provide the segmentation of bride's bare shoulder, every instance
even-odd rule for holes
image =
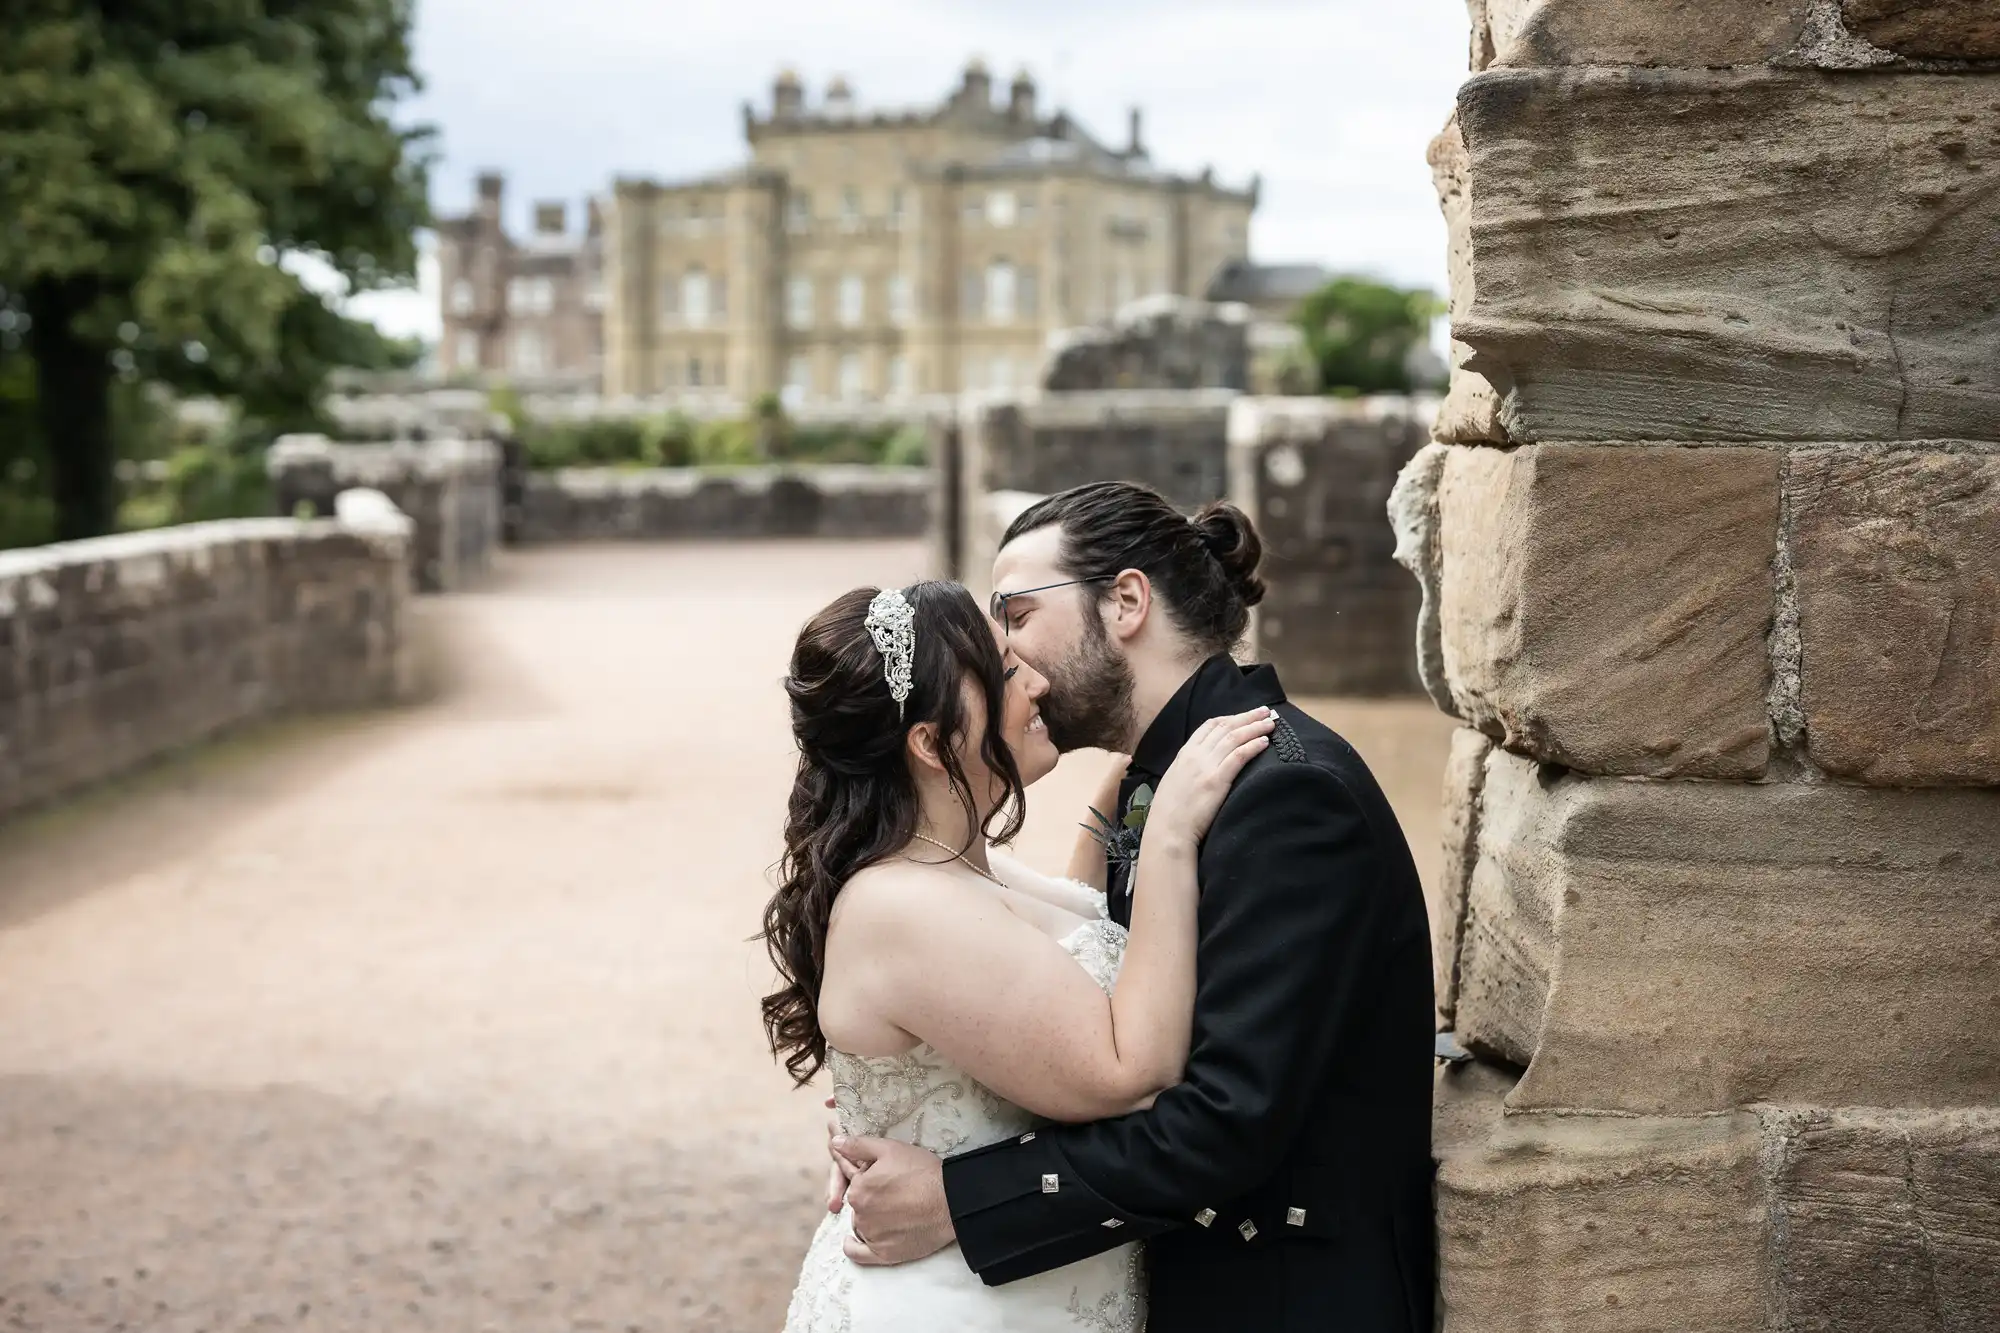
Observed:
[[[889,860],[859,870],[841,886],[829,917],[829,928],[845,934],[895,932],[919,929],[942,913],[966,911],[979,905],[979,895],[969,890],[954,877],[935,868],[904,860]]]

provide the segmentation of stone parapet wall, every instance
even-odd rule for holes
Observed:
[[[1388,500],[1401,469],[1428,440],[1437,404],[1423,399],[1386,397],[1352,401],[1321,398],[1237,399],[1228,422],[1231,473],[1230,498],[1252,517],[1264,541],[1266,597],[1253,616],[1251,656],[1276,666],[1294,694],[1395,695],[1422,691],[1415,652],[1422,590],[1394,560],[1395,534],[1387,517]]]
[[[1417,657],[1429,695],[1463,723],[1445,776],[1445,871],[1431,898],[1440,1019],[1481,1062],[1443,1076],[1437,1129],[1444,1331],[1667,1328],[1878,1333],[1907,1327],[1973,1333],[2000,1313],[2000,685],[2000,199],[2000,70],[1992,6],[1954,1],[1474,0],[1474,74],[1430,154],[1450,234],[1455,377],[1434,437],[1406,470],[1393,502],[1402,553],[1423,587]]]
[[[416,588],[424,592],[456,591],[487,573],[502,538],[503,460],[501,446],[492,440],[451,437],[364,444],[337,443],[318,435],[281,436],[266,456],[278,511],[296,515],[302,505],[314,515],[332,515],[338,494],[361,486],[383,492],[415,524],[411,555]]]
[[[529,475],[524,501],[522,541],[535,543],[617,540],[652,540],[793,537],[876,538],[917,537],[929,530],[934,486],[929,470],[870,466],[825,465],[802,467],[756,467],[727,471],[695,469],[579,469]]]
[[[1133,302],[1102,323],[1068,329],[1057,335],[1041,372],[1040,385],[1045,391],[1064,392],[1118,390],[1187,390],[1215,388],[1243,391],[1249,389],[1252,312],[1245,304],[1208,302],[1175,295],[1155,295]]]
[[[368,706],[407,698],[416,680],[408,621],[410,525],[377,519],[358,529],[334,520],[261,519],[213,522],[0,553],[0,819],[244,723],[296,711]]]

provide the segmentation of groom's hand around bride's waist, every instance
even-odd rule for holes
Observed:
[[[955,1232],[944,1189],[941,1160],[930,1152],[897,1141],[870,1137],[835,1137],[829,1147],[848,1169],[846,1201],[853,1214],[853,1233],[844,1244],[848,1258],[861,1265],[894,1265],[913,1261],[937,1252],[955,1241]]]

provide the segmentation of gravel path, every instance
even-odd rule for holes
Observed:
[[[775,1330],[818,1208],[821,1094],[791,1091],[762,1048],[755,1003],[767,976],[755,930],[792,757],[776,683],[798,624],[840,589],[919,576],[923,551],[913,543],[593,549],[514,555],[487,590],[423,603],[426,626],[449,650],[451,683],[437,703],[380,717],[286,726],[218,747],[0,833],[0,1327],[53,1330],[687,1330]],[[1382,771],[1430,870],[1445,724],[1426,703],[1322,707]],[[1094,766],[1082,756],[1035,793],[1041,814],[1022,843],[1030,858],[1058,865]]]

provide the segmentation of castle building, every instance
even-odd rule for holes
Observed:
[[[595,388],[602,376],[605,293],[603,271],[603,216],[597,200],[587,202],[583,235],[571,234],[564,203],[545,201],[534,204],[532,234],[522,242],[509,237],[502,222],[503,177],[490,171],[479,176],[473,212],[437,222],[442,337],[437,354],[438,369],[447,376],[500,376],[529,381],[563,381]]]
[[[1225,188],[1208,172],[1180,177],[1153,166],[1134,109],[1123,147],[1106,146],[1064,113],[1041,114],[1033,81],[1020,74],[998,103],[986,68],[975,60],[941,105],[908,112],[863,111],[844,80],[833,80],[816,106],[790,72],[776,79],[768,112],[742,108],[750,161],[722,175],[676,182],[619,179],[611,192],[603,224],[603,388],[611,396],[720,391],[741,399],[778,391],[788,400],[891,400],[916,394],[1028,387],[1051,332],[1105,316],[1136,297],[1159,293],[1200,295],[1227,264],[1247,258],[1248,227],[1259,187]]]

